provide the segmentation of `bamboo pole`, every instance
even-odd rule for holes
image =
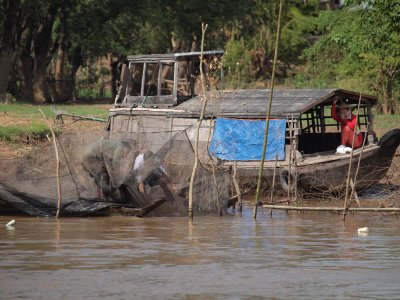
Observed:
[[[292,114],[293,133],[293,153],[292,153],[294,164],[294,173],[295,175],[293,179],[294,181],[294,202],[297,203],[298,182],[298,175],[297,160],[297,156],[296,152],[298,148],[298,143],[297,136],[295,133],[295,129],[293,128],[296,128],[296,133],[298,128],[297,125],[297,121],[295,127],[293,121],[293,116]]]
[[[359,172],[360,164],[363,152],[365,145],[366,139],[368,134],[367,132],[364,136],[363,142],[361,150],[358,161],[356,172],[353,181],[352,178],[350,183],[352,188],[352,190],[350,196],[350,198],[351,200],[354,192],[355,199],[360,208],[361,207],[355,187],[356,187],[358,172]]]
[[[301,207],[297,206],[277,205],[263,205],[263,207],[273,209],[287,210],[306,211],[335,211],[339,212],[347,210],[349,211],[362,212],[400,212],[400,208],[393,208],[395,207],[387,208],[361,208],[351,207],[347,208],[341,207]]]
[[[53,130],[51,125],[47,118],[41,109],[39,109],[39,110],[43,117],[52,134],[53,142],[55,152],[56,162],[56,170],[57,186],[57,190],[58,198],[57,207],[56,218],[58,219],[59,217],[62,200],[61,190],[60,175],[60,165],[59,154],[57,146],[56,137]]]
[[[357,110],[356,121],[354,129],[354,131],[352,139],[352,150],[350,154],[349,163],[348,174],[346,182],[345,200],[344,204],[343,219],[343,222],[345,219],[347,206],[348,194],[350,182],[350,178],[352,166],[352,160],[353,156],[354,144],[356,134],[358,123],[359,110],[362,97],[362,93],[360,93]]]
[[[287,121],[289,125],[289,139],[290,143],[289,150],[288,171],[288,186],[287,205],[288,203],[288,206],[291,201],[291,194],[292,196],[291,189],[291,168],[292,164],[293,146],[293,138],[292,134],[293,124],[293,116],[292,114],[291,121],[290,123],[289,120],[288,115],[287,117]]]
[[[233,174],[232,178],[233,182],[237,197],[238,197],[239,212],[242,212],[242,205],[243,207],[242,199],[241,195],[240,188],[237,178],[237,163],[235,160],[233,167]]]
[[[275,183],[276,173],[278,157],[278,155],[276,154],[274,167],[273,176],[271,191],[270,200],[271,203],[274,204],[274,200],[273,199]],[[272,216],[272,208],[270,211],[270,215]]]
[[[207,29],[208,25],[203,23],[202,24],[202,35],[201,44],[200,67],[200,77],[203,94],[203,103],[201,113],[199,119],[197,123],[195,141],[195,157],[194,164],[192,172],[190,179],[189,192],[189,199],[188,210],[189,220],[192,221],[193,219],[193,192],[194,180],[197,169],[199,157],[198,149],[199,143],[199,138],[200,128],[203,120],[207,102],[207,99],[204,79],[203,68],[204,46],[204,41],[205,33]]]
[[[216,177],[215,170],[215,166],[213,162],[212,165],[212,170],[214,183],[217,193],[217,200],[218,212],[221,217],[223,214],[222,207],[220,199],[220,195],[219,188]]]
[[[264,135],[263,149],[262,153],[262,157],[260,165],[258,177],[257,188],[255,198],[254,210],[253,214],[253,218],[256,219],[257,214],[257,210],[259,202],[259,197],[261,185],[261,181],[262,177],[265,158],[269,126],[269,122],[272,104],[273,92],[274,86],[275,72],[278,55],[279,42],[280,38],[281,16],[282,14],[283,0],[280,0],[279,7],[278,21],[277,28],[277,32],[275,44],[275,49],[274,56],[272,73],[271,80],[271,86],[269,98],[268,109],[266,119],[266,125]]]

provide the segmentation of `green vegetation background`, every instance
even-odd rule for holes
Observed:
[[[270,77],[279,0],[184,0],[165,1],[143,0],[17,0],[1,2],[0,9],[0,100],[46,103],[59,103],[73,99],[114,97],[118,86],[118,79],[121,66],[128,54],[140,54],[194,51],[200,49],[201,22],[207,22],[206,49],[226,49],[224,63],[229,88],[266,88]],[[380,98],[379,112],[394,113],[398,111],[400,88],[400,0],[306,0],[285,0],[277,79],[278,83],[287,87],[304,88],[339,87],[376,95]]]

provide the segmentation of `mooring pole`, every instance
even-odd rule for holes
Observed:
[[[204,46],[204,41],[205,33],[207,29],[208,25],[203,23],[202,24],[202,37],[201,44],[200,67],[200,76],[203,95],[203,103],[201,112],[198,123],[197,122],[195,141],[195,157],[194,164],[192,172],[190,179],[189,192],[189,197],[188,210],[189,220],[192,221],[193,219],[193,191],[194,181],[197,169],[199,157],[198,151],[199,143],[199,139],[200,129],[204,116],[207,102],[207,98],[204,79],[203,68]]]
[[[353,156],[354,144],[356,134],[358,123],[359,111],[362,95],[362,93],[360,93],[357,110],[356,122],[355,124],[354,131],[352,139],[352,149],[349,160],[348,177],[347,175],[346,185],[345,198],[343,214],[343,221],[345,220],[347,207],[348,194],[350,182],[350,178],[352,166],[352,160]]]
[[[274,168],[273,173],[273,177],[271,190],[270,199],[271,204],[274,205],[274,200],[273,200],[275,184],[276,172],[277,166],[278,156],[276,153]],[[270,215],[272,216],[272,208],[270,211]]]
[[[364,136],[363,142],[361,150],[358,161],[356,172],[354,178],[354,180],[350,179],[351,182],[350,182],[352,190],[349,198],[352,199],[353,195],[354,194],[356,201],[360,208],[361,206],[361,205],[358,199],[358,196],[356,191],[355,188],[357,180],[357,178],[360,166],[361,160],[365,145],[368,133],[367,132]]]
[[[235,160],[233,167],[233,174],[232,178],[234,186],[238,200],[239,212],[242,213],[243,206],[241,194],[240,187],[237,178],[237,163]]]
[[[59,216],[61,207],[62,198],[61,191],[60,172],[60,163],[58,150],[57,145],[56,137],[51,125],[47,118],[41,109],[39,109],[39,110],[51,132],[52,136],[55,153],[56,161],[56,169],[57,187],[57,191],[58,197],[57,208],[56,217],[58,220]]]
[[[279,7],[278,21],[277,28],[277,32],[275,44],[275,49],[274,56],[272,73],[271,80],[271,85],[266,119],[266,123],[264,135],[264,140],[263,144],[262,157],[260,164],[255,200],[253,215],[253,218],[256,219],[257,215],[257,210],[259,203],[259,197],[263,172],[264,163],[265,159],[265,155],[267,143],[269,127],[269,122],[272,104],[274,84],[276,65],[278,56],[278,52],[280,36],[281,16],[282,14],[283,0],[280,0]]]

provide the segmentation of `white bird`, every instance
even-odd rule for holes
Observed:
[[[362,227],[364,228],[359,228],[358,231],[358,233],[368,233],[369,231],[368,227]]]

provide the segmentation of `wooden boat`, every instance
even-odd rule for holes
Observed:
[[[200,130],[200,152],[203,157],[212,156],[215,161],[237,166],[241,178],[254,178],[258,172],[262,150],[249,156],[235,152],[238,148],[248,149],[257,144],[254,149],[261,149],[264,130],[253,131],[254,126],[265,126],[265,120],[269,90],[237,90],[229,91],[223,89],[223,69],[216,67],[224,51],[210,51],[204,53],[205,73],[217,72],[220,79],[216,89],[208,91],[206,95],[200,95],[196,90],[196,83],[199,77],[199,61],[200,53],[196,52],[175,54],[128,56],[128,63],[123,69],[119,93],[110,112],[108,129],[113,133],[128,132],[142,133],[147,132],[166,132],[185,131],[194,144],[195,133],[194,126],[198,121],[205,96],[209,100]],[[286,190],[295,186],[302,189],[326,191],[343,187],[347,177],[351,158],[351,178],[355,179],[357,169],[357,188],[364,188],[381,180],[386,174],[400,141],[400,129],[391,130],[378,140],[373,129],[373,108],[377,103],[377,97],[340,89],[292,89],[274,91],[270,123],[281,121],[285,124],[278,148],[267,160],[264,165],[264,176],[271,183],[275,168],[282,188]],[[352,153],[336,154],[336,149],[340,142],[340,125],[331,118],[330,107],[335,99],[347,99],[356,107],[361,96],[361,100],[358,115],[359,125],[365,139],[365,145]],[[222,140],[216,140],[216,134],[221,123],[229,124],[229,120],[234,125],[225,128],[225,133],[229,131],[232,135],[226,134]],[[225,143],[222,148],[229,148],[230,154],[218,155],[218,143]],[[268,136],[268,141],[280,135],[275,131]],[[247,131],[252,131],[251,136],[246,135]],[[267,150],[272,146],[268,143]]]

